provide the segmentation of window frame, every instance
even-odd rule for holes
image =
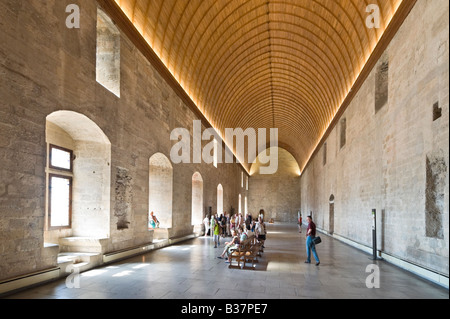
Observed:
[[[69,173],[73,173],[73,150],[72,150],[58,146],[53,144],[49,144],[49,168],[55,170],[67,172]],[[52,163],[52,150],[55,149],[66,152],[70,154],[70,167],[69,169],[61,168],[63,167],[53,166]]]
[[[73,182],[73,177],[71,176],[64,175],[60,174],[50,173],[48,175],[48,229],[50,230],[72,229],[72,204]],[[52,208],[51,202],[52,194],[52,178],[58,178],[65,179],[69,181],[69,216],[68,221],[69,219],[69,225],[65,226],[52,226],[51,222],[52,212],[51,208]]]
[[[216,138],[215,137],[213,141],[214,145],[214,151],[213,162],[213,166],[216,168],[218,168],[218,142]]]
[[[346,146],[347,142],[347,131],[348,125],[347,118],[342,118],[340,121],[340,127],[339,142],[340,150],[341,150]]]

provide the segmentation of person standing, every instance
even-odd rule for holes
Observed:
[[[214,235],[214,248],[218,248],[216,247],[220,246],[220,228],[219,223],[216,219],[213,233]]]
[[[221,214],[220,225],[220,234],[224,239],[226,236],[226,212],[225,214]]]
[[[230,217],[228,213],[225,213],[226,221],[226,233],[227,237],[230,237],[231,236],[230,225]]]
[[[214,237],[214,231],[216,222],[214,213],[211,217],[210,224],[210,236],[213,237]]]
[[[258,241],[261,242],[263,248],[265,248],[264,244],[266,239],[266,232],[265,225],[262,218],[260,217],[259,216],[258,221],[255,226],[255,231],[257,238]]]
[[[231,231],[235,230],[236,232],[236,217],[234,213],[230,218],[230,229]]]
[[[313,223],[312,218],[311,216],[307,216],[308,228],[307,227],[306,237],[306,241],[307,259],[304,263],[311,263],[311,250],[316,261],[316,266],[320,266],[320,262],[316,249],[315,245],[313,242],[314,237],[315,239],[316,233],[316,226],[314,222]]]
[[[210,229],[210,220],[208,214],[203,221],[205,228],[205,235],[203,236],[207,237],[209,235]]]
[[[251,229],[252,219],[252,215],[250,214],[246,214],[245,223],[245,227],[246,225],[247,230],[250,230]]]
[[[298,225],[299,223],[299,233],[302,233],[302,222],[303,224],[302,216],[303,215],[299,214]]]
[[[258,219],[259,218],[261,218],[262,221],[264,221],[264,216],[265,212],[264,209],[261,209],[259,213]]]
[[[241,226],[243,222],[242,214],[240,213],[238,213],[236,219],[236,227],[239,227],[237,228],[241,227]]]

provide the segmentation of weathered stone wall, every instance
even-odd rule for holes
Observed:
[[[252,175],[249,181],[249,212],[256,218],[261,208],[266,212],[264,217],[267,222],[271,219],[277,222],[296,222],[298,217],[298,211],[300,211],[300,177],[298,164],[295,159],[290,153],[283,149],[278,148],[278,169],[275,174],[267,175],[259,174],[259,169],[261,165],[258,157],[255,164],[252,165],[251,171]]]
[[[66,6],[73,2],[60,0],[40,1],[19,0],[15,1],[0,1],[0,223],[0,280],[56,266],[56,255],[49,255],[44,247],[46,175],[46,117],[57,110],[70,110],[86,116],[100,128],[111,142],[109,224],[109,251],[127,248],[151,241],[152,236],[148,229],[149,183],[149,158],[159,152],[170,158],[172,143],[169,132],[178,127],[190,129],[192,135],[192,124],[196,117],[126,37],[121,36],[120,53],[121,68],[120,81],[120,98],[96,82],[96,40],[97,6],[94,0],[77,0],[81,10],[81,29],[66,28]],[[173,164],[172,237],[179,237],[192,233],[191,217],[192,175],[198,171],[203,177],[204,211],[210,206],[215,212],[217,204],[217,186],[220,182],[224,188],[224,208],[237,207],[242,167],[236,164],[219,164],[218,168],[204,164]],[[84,218],[88,220],[95,211],[85,211]],[[55,241],[56,232],[47,236]]]
[[[371,246],[372,209],[378,209],[378,250],[448,276],[449,240],[449,72],[449,3],[443,0],[418,2],[388,48],[380,63],[385,63],[384,59],[388,58],[388,77],[377,75],[377,70],[384,69],[387,65],[374,69],[342,117],[346,119],[346,145],[340,149],[340,123],[335,127],[327,139],[327,163],[323,165],[323,147],[301,177],[302,212],[311,212],[319,228],[330,230],[330,196],[334,194],[334,229],[335,233],[367,246]],[[375,92],[386,92],[386,88],[377,89],[375,85],[382,85],[383,78],[388,78],[388,101],[383,105],[378,102],[383,100]]]

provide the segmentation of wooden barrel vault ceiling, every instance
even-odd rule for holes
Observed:
[[[292,153],[302,170],[317,150],[351,94],[362,72],[368,73],[378,58],[373,56],[377,49],[381,40],[389,25],[398,14],[403,16],[397,20],[397,29],[411,9],[415,1],[406,0],[192,0],[102,0],[106,7],[117,6],[170,72],[209,123],[224,137],[225,128],[267,128],[279,128],[279,145]],[[367,28],[366,21],[371,12],[366,10],[371,3],[377,5],[380,13],[380,28]],[[391,31],[389,38],[383,42],[389,42],[393,35]],[[249,165],[244,165],[249,172]]]

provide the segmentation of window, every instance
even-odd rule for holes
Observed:
[[[223,187],[220,183],[217,188],[217,214],[219,214],[219,215],[223,213]]]
[[[246,195],[245,198],[245,207],[244,205],[245,214],[248,214],[248,200]]]
[[[173,191],[173,168],[170,160],[163,153],[155,153],[149,160],[149,210],[148,208],[149,215],[152,211],[158,220],[159,220],[161,228],[172,228],[172,213]],[[149,229],[154,228],[149,223]],[[150,215],[149,219],[150,222]]]
[[[241,172],[241,188],[245,187],[244,186],[244,174],[245,173]]]
[[[200,173],[196,171],[192,178],[192,205],[191,220],[193,226],[202,225],[203,219],[203,179]]]
[[[73,151],[65,148],[50,144],[49,145],[49,166],[50,170],[48,184],[49,189],[48,194],[48,225],[50,229],[71,228],[72,224],[72,181],[73,159]]]
[[[213,164],[216,169],[218,166],[218,143],[216,139],[214,139],[214,159]]]
[[[443,108],[439,107],[439,102],[436,102],[433,106],[433,122],[437,120],[442,117],[442,109]]]
[[[246,176],[246,189],[248,192],[249,188],[249,178],[250,177]]]
[[[242,214],[242,204],[241,206],[242,200],[242,196],[243,195],[239,194],[239,198],[238,209],[238,213],[241,214]]]
[[[121,194],[122,180],[116,179],[113,192],[111,192],[111,143],[99,126],[85,115],[76,112],[60,110],[49,114],[46,118],[46,126],[45,139],[47,144],[45,214],[44,242],[58,244],[61,237],[73,236],[80,237],[110,238],[111,224],[118,222],[118,215],[132,209],[125,205],[119,205],[117,190],[120,196],[128,196],[128,189]],[[64,198],[66,204],[69,195],[71,207],[68,214],[63,201],[59,201],[59,197]],[[116,203],[115,207],[111,210],[111,203]],[[116,200],[111,202],[111,196],[115,196]],[[55,214],[62,214],[59,219]],[[70,216],[67,224],[67,216]],[[60,178],[50,178],[56,176]]]
[[[378,63],[376,70],[375,91],[375,114],[379,111],[388,103],[389,89],[389,57],[387,52],[385,52]]]
[[[49,157],[50,159],[50,168],[72,172],[73,163],[72,158],[73,160],[73,151],[60,147],[54,145],[50,145]]]
[[[69,177],[60,175],[50,174],[49,177],[49,228],[71,228],[72,202],[72,177]]]
[[[341,149],[345,146],[346,142],[346,137],[347,123],[346,119],[342,119],[340,123],[340,147]]]
[[[323,150],[323,166],[325,166],[327,162],[327,143],[324,143]]]
[[[97,20],[97,43],[96,66],[96,79],[98,83],[117,96],[120,97],[120,33],[114,23],[102,10],[98,9]]]

